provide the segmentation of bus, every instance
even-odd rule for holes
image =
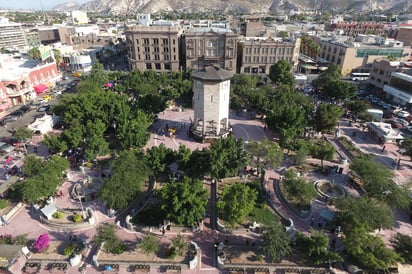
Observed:
[[[350,76],[351,80],[354,81],[364,81],[369,79],[370,73],[364,73],[352,72]]]

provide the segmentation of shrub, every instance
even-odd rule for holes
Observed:
[[[170,259],[175,259],[177,255],[177,253],[175,247],[172,247],[168,249],[167,252],[167,257]]]
[[[61,219],[63,217],[63,213],[58,211],[55,211],[57,212],[53,213],[52,217],[57,219]]]
[[[8,201],[4,199],[0,199],[0,209],[3,209],[7,207],[8,205]]]
[[[69,256],[72,255],[75,250],[75,246],[72,244],[67,245],[64,249],[64,254],[65,256]]]
[[[79,223],[83,220],[82,215],[78,213],[79,214],[75,214],[73,217],[73,219],[75,223]]]

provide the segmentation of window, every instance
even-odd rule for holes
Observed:
[[[136,39],[136,44],[139,44],[139,39]]]
[[[145,56],[145,60],[150,60],[150,54],[146,54]]]
[[[173,39],[173,45],[175,45],[175,39]]]
[[[166,70],[170,70],[170,64],[169,63],[165,63],[164,66],[165,71]]]
[[[176,55],[173,56],[174,61],[176,61]]]
[[[168,39],[162,39],[163,45],[168,45]]]
[[[146,63],[146,69],[152,69],[152,64],[150,63]]]
[[[156,63],[155,66],[156,71],[157,70],[161,70],[161,64],[160,63]]]
[[[167,54],[164,55],[164,60],[169,60],[169,55]]]
[[[160,56],[157,54],[155,55],[154,56],[154,60],[158,60],[156,61],[160,60]]]
[[[233,48],[229,48],[228,51],[228,57],[232,58],[233,56]]]
[[[145,53],[150,53],[150,47],[145,47]]]
[[[143,40],[143,44],[146,45],[150,44],[149,43],[149,39],[148,38],[144,38]]]
[[[216,40],[208,40],[207,45],[207,47],[216,47],[217,43]]]
[[[194,57],[194,49],[192,48],[188,49],[187,50],[187,56],[190,57]]]
[[[160,44],[159,43],[159,39],[158,38],[154,38],[153,40],[153,44],[156,45]]]
[[[213,94],[211,97],[211,101],[213,104]]]
[[[155,53],[158,53],[159,51],[159,47],[155,47],[153,48]]]
[[[212,49],[207,49],[206,52],[206,56],[211,57],[216,57],[217,55],[216,49],[210,48]]]
[[[164,47],[163,49],[165,53],[168,52],[169,52],[169,48],[168,47]]]

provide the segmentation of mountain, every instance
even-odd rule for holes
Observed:
[[[80,9],[80,4],[74,1],[71,1],[67,2],[57,5],[52,8],[52,10],[59,11],[70,11]]]
[[[252,13],[287,12],[293,10],[297,11],[310,10],[331,10],[355,12],[366,12],[376,10],[389,10],[394,9],[402,11],[409,7],[409,0],[209,0],[205,1],[189,0],[92,0],[78,7],[79,10],[98,12],[109,14],[120,14],[132,11],[142,13],[153,13],[163,11],[188,12],[188,13],[206,11],[236,12],[247,13]],[[72,10],[72,7],[77,7],[75,2],[69,2],[64,4],[59,5],[59,10]]]

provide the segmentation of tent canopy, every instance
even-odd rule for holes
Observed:
[[[81,261],[81,257],[82,259],[81,255],[77,254],[73,256],[70,260],[70,264],[71,266],[75,266],[79,264]]]
[[[44,84],[41,84],[34,86],[34,91],[37,93],[42,93],[47,90],[48,90],[48,86],[47,86]]]

